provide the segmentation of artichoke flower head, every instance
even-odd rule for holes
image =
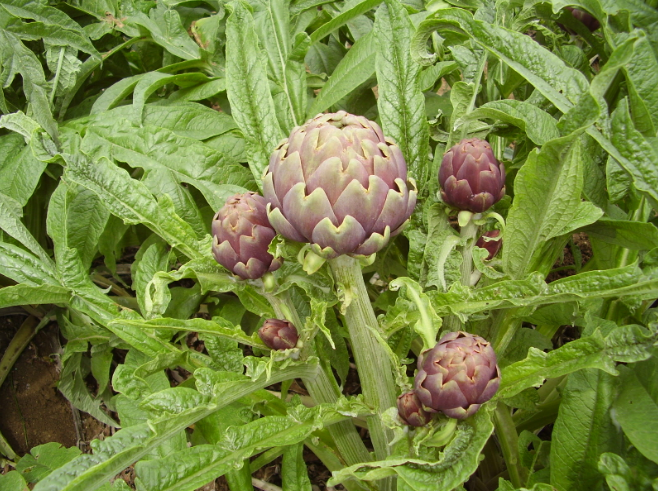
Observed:
[[[313,252],[328,259],[347,254],[354,256],[368,256],[382,249],[392,236],[400,232],[408,220],[415,206],[417,193],[413,180],[408,180],[406,163],[398,146],[389,139],[385,138],[379,125],[365,118],[341,111],[333,114],[321,114],[294,129],[289,137],[278,145],[271,156],[268,169],[264,178],[264,195],[268,203],[268,215],[270,222],[277,232],[291,240],[310,243]]]

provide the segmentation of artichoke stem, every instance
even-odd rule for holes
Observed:
[[[475,221],[471,219],[465,226],[461,227],[460,233],[460,237],[465,243],[462,250],[461,280],[462,284],[466,286],[473,286],[471,283],[471,277],[473,270],[473,257],[472,253],[476,238],[480,227],[473,222]]]
[[[494,424],[495,432],[500,444],[512,484],[516,488],[522,488],[526,483],[526,474],[520,463],[520,458],[518,450],[518,434],[510,413],[510,409],[502,402],[499,401],[494,413]]]
[[[385,459],[389,454],[390,449],[389,442],[393,439],[392,431],[385,428],[382,423],[381,414],[391,407],[396,406],[396,387],[393,377],[391,363],[387,353],[371,333],[371,329],[378,330],[378,324],[365,285],[360,265],[357,259],[343,255],[329,261],[337,286],[344,289],[345,297],[350,302],[345,305],[345,317],[350,336],[352,350],[356,363],[365,401],[376,409],[377,415],[368,418],[368,424],[377,459]]]
[[[328,431],[336,444],[341,457],[348,466],[373,460],[351,420],[345,420],[326,427]],[[302,378],[303,382],[313,400],[318,404],[326,403],[331,404],[336,403],[341,394],[340,390],[334,378],[326,364],[326,360],[320,360],[320,366],[316,378]],[[273,308],[277,317],[288,320],[294,324],[300,332],[300,340],[304,339],[307,349],[312,349],[313,342],[309,343],[303,336],[302,323],[297,311],[287,291],[277,296],[270,293],[262,292]]]

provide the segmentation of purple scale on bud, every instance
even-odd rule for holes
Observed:
[[[502,245],[502,239],[494,240],[487,240],[484,238],[497,238],[501,235],[499,230],[493,230],[483,234],[477,241],[475,245],[477,247],[486,249],[489,253],[485,260],[488,261],[494,258],[499,251]]]
[[[212,232],[213,236],[212,251],[217,262],[243,279],[259,279],[266,273],[278,269],[283,261],[279,258],[275,259],[267,250],[276,233],[268,221],[266,207],[266,202],[263,197],[252,192],[237,194],[228,199],[224,207],[220,209],[214,217],[212,223]]]
[[[432,417],[431,414],[424,410],[420,401],[414,392],[407,392],[399,396],[397,400],[398,414],[403,423],[410,426],[419,427],[428,424]]]
[[[299,337],[298,333],[294,325],[290,322],[286,320],[274,319],[267,319],[257,333],[265,345],[274,350],[284,350],[294,348],[297,344]]]
[[[415,378],[415,392],[425,409],[436,412],[440,411],[451,418],[464,419],[475,413],[483,403],[491,399],[499,387],[501,378],[496,356],[489,342],[478,336],[461,331],[448,333],[441,338],[435,347],[422,353],[418,360],[418,371]]]
[[[449,149],[443,157],[439,173],[439,181],[443,201],[461,210],[466,210],[476,213],[484,212],[501,199],[505,194],[505,166],[496,159],[488,142],[475,138],[463,140]]]

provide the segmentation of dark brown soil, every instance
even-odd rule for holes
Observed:
[[[577,273],[575,257],[571,248],[568,244],[563,251],[563,257],[558,260],[553,267],[554,269],[547,277],[546,282],[550,282],[573,275]],[[584,266],[592,257],[593,253],[587,234],[582,232],[573,235],[573,242],[580,252],[581,258],[580,267]]]
[[[57,442],[67,447],[75,446],[77,442],[72,410],[68,402],[55,387],[59,377],[56,360],[51,355],[57,352],[59,346],[57,325],[53,323],[41,330],[23,352],[0,390],[0,430],[14,450],[21,456],[35,446],[50,442]],[[11,339],[26,317],[20,316],[0,317],[0,354],[4,352]]]

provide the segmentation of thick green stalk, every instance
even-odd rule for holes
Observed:
[[[505,461],[509,474],[510,480],[515,488],[519,488],[525,485],[525,472],[521,465],[518,449],[518,435],[508,407],[503,403],[499,401],[494,414],[494,424],[496,436],[498,437]]]
[[[338,289],[343,291],[346,306],[345,315],[350,336],[352,349],[356,364],[365,401],[376,409],[377,415],[369,417],[367,421],[377,458],[384,459],[389,455],[392,432],[382,425],[381,413],[396,405],[396,390],[389,358],[383,347],[377,341],[371,330],[378,330],[378,324],[368,296],[359,261],[348,256],[340,256],[329,261]]]
[[[336,445],[341,456],[347,465],[352,465],[373,460],[359,435],[352,421],[346,419],[327,428]],[[327,403],[335,403],[341,395],[340,390],[329,368],[325,366],[325,361],[320,359],[320,366],[316,377],[311,379],[307,378],[301,379],[316,404]],[[299,330],[303,326],[294,305],[286,291],[278,296],[268,293],[264,293],[279,318],[290,320]]]

